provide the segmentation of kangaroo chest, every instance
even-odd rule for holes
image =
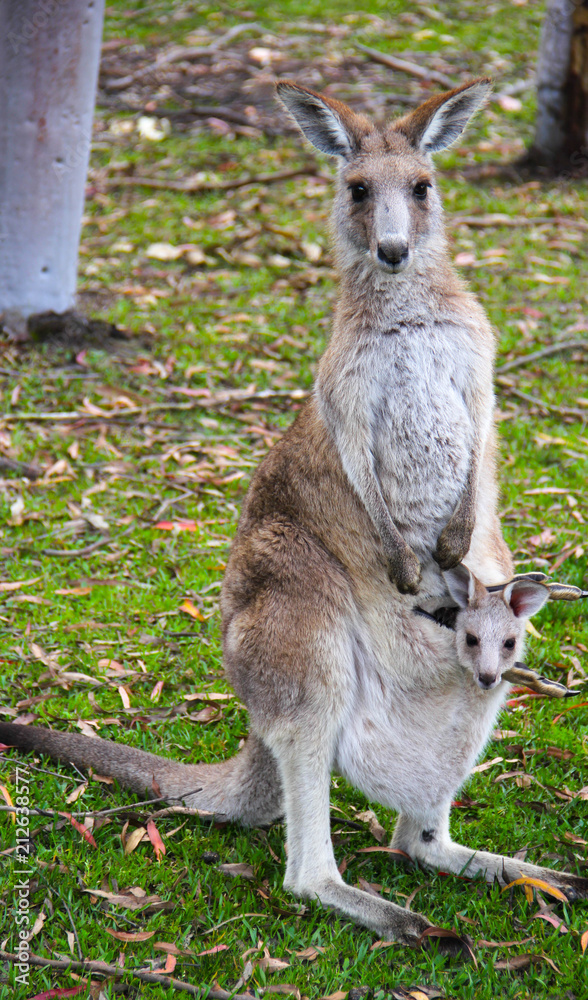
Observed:
[[[475,395],[476,366],[473,347],[465,330],[456,325],[399,326],[375,337],[366,345],[358,345],[358,353],[348,372],[349,382],[345,392],[355,395],[355,406],[346,408],[344,419],[365,426],[374,468],[381,490],[397,527],[417,554],[423,558],[434,549],[438,536],[454,510],[463,492],[475,442],[475,415],[472,411],[472,399]]]

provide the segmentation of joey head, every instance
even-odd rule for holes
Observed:
[[[476,681],[482,690],[491,690],[501,682],[502,674],[522,659],[527,620],[540,610],[549,598],[551,592],[545,584],[527,579],[513,580],[498,592],[490,593],[482,583],[463,564],[443,573],[451,595],[459,607],[455,623],[457,659],[464,668],[471,670]]]

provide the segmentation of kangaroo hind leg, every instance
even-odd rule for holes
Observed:
[[[424,822],[404,815],[399,816],[392,841],[392,846],[399,848],[427,867],[473,878],[480,874],[490,883],[497,881],[502,885],[507,885],[521,877],[539,879],[562,891],[569,901],[588,898],[588,878],[527,863],[510,857],[469,848],[453,842],[449,832],[449,805],[434,816],[428,816]]]

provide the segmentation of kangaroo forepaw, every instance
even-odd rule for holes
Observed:
[[[470,547],[472,531],[472,526],[461,522],[454,522],[450,520],[439,536],[433,557],[442,570],[450,569],[462,562]]]
[[[405,594],[414,594],[418,593],[419,586],[421,579],[421,566],[414,552],[407,545],[406,548],[389,560],[388,567],[388,576],[392,583],[394,583],[400,593]]]

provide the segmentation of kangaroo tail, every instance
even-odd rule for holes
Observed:
[[[237,821],[247,825],[268,824],[282,815],[282,790],[276,763],[270,751],[255,735],[251,735],[241,750],[233,757],[220,763],[189,765],[107,740],[35,727],[0,723],[0,742],[20,750],[41,752],[56,760],[112,777],[124,787],[149,798],[160,797],[171,803],[180,803],[212,813],[219,818]]]

